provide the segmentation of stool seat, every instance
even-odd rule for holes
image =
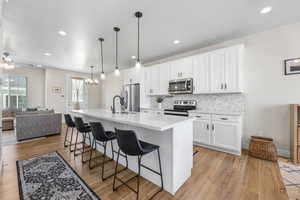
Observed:
[[[107,138],[107,141],[113,140],[117,138],[116,133],[111,131],[105,131],[105,134]]]
[[[160,148],[158,147],[160,146],[152,144],[139,140],[140,143],[142,148],[142,154],[144,155],[151,152],[156,150]]]

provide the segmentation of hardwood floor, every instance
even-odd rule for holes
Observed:
[[[275,163],[261,160],[250,157],[245,153],[240,157],[235,156],[198,147],[194,147],[199,151],[194,157],[194,167],[192,171],[192,176],[180,189],[174,197],[165,191],[159,194],[153,199],[174,200],[257,200],[283,200],[288,199],[277,164]],[[103,200],[128,200],[135,199],[135,194],[125,187],[121,187],[118,191],[112,192],[112,178],[102,182],[99,177],[101,167],[97,167],[92,170],[89,169],[87,164],[81,165],[80,156],[75,158],[67,149],[63,148],[63,142],[64,134],[59,136],[55,136],[8,146],[3,149],[4,163],[4,169],[0,177],[0,200],[15,200],[19,199],[19,195],[16,168],[16,160],[28,158],[44,154],[49,152],[58,151],[69,163],[86,182],[99,196]],[[159,188],[143,178],[141,184],[141,199],[146,199]],[[115,163],[111,162],[107,165],[105,173],[112,173],[114,168]],[[119,176],[125,179],[131,177],[134,173],[126,171]],[[133,180],[130,184],[134,187],[136,182]]]

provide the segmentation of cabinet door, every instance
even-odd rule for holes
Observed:
[[[189,78],[193,78],[193,58],[191,57],[186,57],[188,58],[184,58],[171,62],[171,78],[172,80],[179,79]]]
[[[224,50],[219,50],[211,53],[211,91],[219,93],[220,92],[224,92],[224,82],[225,74],[224,76],[225,66],[225,57]]]
[[[204,55],[199,55],[194,57],[193,61],[194,61],[193,65],[194,87],[194,92],[195,94],[204,93],[209,93],[210,91],[210,55],[208,54],[202,54]]]
[[[196,142],[204,144],[210,144],[210,127],[209,129],[210,121],[208,120],[195,120],[194,122],[194,126],[193,131],[194,139],[192,139]]]
[[[212,139],[211,144],[218,147],[226,149],[240,151],[241,149],[241,134],[239,129],[239,125],[234,123],[224,123],[220,122],[212,121]]]
[[[225,50],[225,83],[224,88],[226,92],[239,92],[240,90],[239,79],[239,75],[240,53],[240,47],[232,47]]]
[[[154,66],[149,67],[145,70],[146,88],[146,94],[149,95],[158,95],[160,91],[159,90],[160,79],[159,74],[159,69],[158,65],[156,65]]]
[[[160,95],[168,95],[168,91],[170,76],[170,63],[163,63],[158,66],[159,68],[159,91]]]

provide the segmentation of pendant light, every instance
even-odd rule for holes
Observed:
[[[106,77],[104,72],[103,61],[103,46],[102,46],[104,39],[102,38],[97,39],[100,41],[100,45],[101,53],[100,57],[101,61],[100,59],[102,69],[100,77],[103,81]]]
[[[90,66],[91,70],[91,74],[90,78],[86,79],[85,81],[86,85],[98,85],[99,82],[98,79],[94,79],[94,73],[93,72],[94,66]]]
[[[118,33],[120,30],[120,28],[118,27],[114,27],[113,29],[116,33],[116,63],[115,70],[114,72],[116,76],[119,76],[120,75],[120,71],[118,65]]]
[[[138,41],[137,54],[138,54],[135,66],[137,68],[135,69],[140,69],[142,65],[141,63],[140,56],[140,18],[142,18],[143,14],[141,12],[137,11],[136,13],[135,11],[135,16],[138,20]]]

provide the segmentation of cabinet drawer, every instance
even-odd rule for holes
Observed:
[[[212,115],[212,120],[215,121],[230,122],[239,122],[241,118],[240,116],[236,116],[220,115]]]
[[[196,113],[189,113],[190,118],[191,117],[195,117],[200,120],[209,120],[210,118],[210,114],[206,114]]]

